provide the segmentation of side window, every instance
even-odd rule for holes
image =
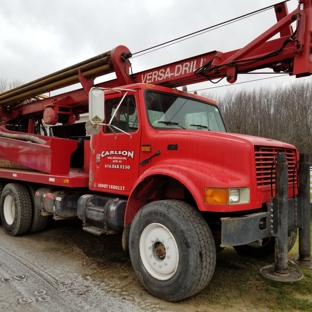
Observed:
[[[106,109],[105,116],[107,116],[106,123],[107,123],[111,120],[112,116],[114,116],[111,124],[116,127],[113,128],[114,132],[121,132],[120,130],[127,132],[133,132],[137,131],[138,127],[138,119],[134,96],[126,96],[122,102],[117,111],[116,110],[122,98],[121,97],[112,99],[106,100],[105,105]],[[107,125],[104,131],[107,133],[111,133],[112,131]]]

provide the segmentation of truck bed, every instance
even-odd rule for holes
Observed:
[[[37,171],[53,174],[68,174],[70,166],[70,161],[72,153],[77,149],[78,144],[77,140],[66,139],[19,132],[13,131],[0,127],[0,158]]]
[[[63,186],[72,188],[89,187],[89,157],[90,155],[89,138],[83,137],[65,138],[46,136],[20,132],[9,130],[0,126],[0,178],[51,185]]]
[[[30,170],[18,169],[0,168],[0,177],[6,179],[38,183],[65,187],[74,188],[83,188],[89,186],[89,175],[88,170],[85,172],[81,172],[82,169],[76,168],[71,168],[68,174],[60,175],[56,175],[45,173],[41,173],[36,171]]]

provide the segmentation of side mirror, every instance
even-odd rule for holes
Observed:
[[[92,88],[89,92],[89,118],[92,124],[98,124],[103,122],[105,118],[105,111],[104,106],[105,108],[104,94],[103,90],[98,88]]]

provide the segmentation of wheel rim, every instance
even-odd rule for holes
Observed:
[[[144,266],[148,273],[155,278],[159,280],[167,280],[171,278],[175,273],[178,267],[179,261],[179,252],[177,244],[175,239],[171,232],[166,227],[161,224],[157,223],[152,223],[145,228],[142,233],[140,238],[139,247],[140,256]]]
[[[11,195],[7,195],[5,198],[3,206],[4,217],[7,224],[10,225],[14,222],[15,216],[15,206],[13,198]]]

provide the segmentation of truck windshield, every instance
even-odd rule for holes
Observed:
[[[179,128],[193,130],[226,132],[226,130],[218,108],[215,105],[178,95],[171,94],[152,91],[146,91],[145,98],[149,122],[155,128],[175,129]]]

